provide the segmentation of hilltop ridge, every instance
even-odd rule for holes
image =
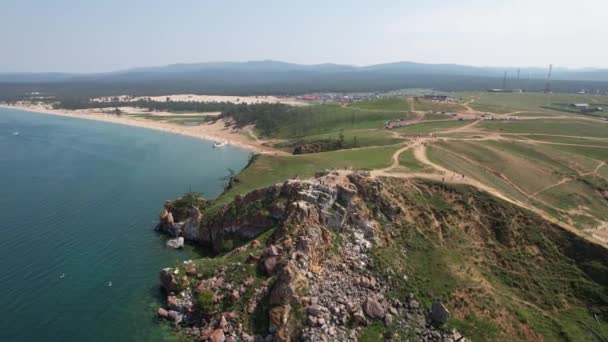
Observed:
[[[512,88],[523,88],[528,91],[540,91],[544,89],[547,70],[543,68],[484,67],[450,64],[429,64],[410,62],[400,62],[363,66],[344,65],[328,63],[313,65],[306,65],[266,60],[264,61],[196,63],[151,67],[143,67],[104,73],[84,74],[56,73],[0,73],[0,101],[34,92],[62,98],[77,98],[125,95],[159,95],[189,93],[218,95],[289,95],[316,92],[380,92],[408,88],[431,88],[443,91],[470,91],[497,88],[501,87],[504,71],[508,72],[507,87]],[[554,68],[552,91],[576,93],[582,89],[605,92],[608,88],[608,71],[601,69],[566,69]],[[519,68],[521,73],[519,81],[516,75]]]
[[[359,66],[355,65],[335,63],[301,64],[268,59],[237,62],[222,61],[197,63],[178,63],[161,66],[135,67],[128,69],[97,73],[82,73],[48,72],[43,73],[21,72],[0,73],[0,82],[34,82],[61,81],[92,78],[99,79],[110,79],[114,77],[129,77],[133,79],[150,75],[155,73],[166,76],[173,73],[177,74],[208,71],[213,70],[217,71],[264,72],[323,72],[327,73],[342,72],[396,72],[410,74],[435,74],[458,75],[484,77],[502,77],[505,71],[511,73],[513,78],[519,69],[523,79],[545,79],[547,74],[547,68],[533,67],[517,67],[513,66],[501,67],[476,66],[448,63],[424,63],[409,61],[400,61]],[[553,78],[557,80],[602,81],[608,81],[608,69],[594,68],[570,68],[556,67],[553,71]]]

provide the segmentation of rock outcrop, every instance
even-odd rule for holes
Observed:
[[[202,215],[199,209],[195,206],[191,206],[188,212],[188,218],[183,222],[182,229],[182,233],[184,238],[189,241],[200,241],[201,239],[200,231],[200,227]]]
[[[165,269],[160,273],[161,286],[169,295],[166,308],[159,309],[159,316],[179,324],[194,340],[269,341],[355,341],[365,326],[375,321],[388,326],[410,327],[421,339],[451,341],[461,337],[458,333],[438,330],[429,316],[429,311],[417,303],[413,296],[399,299],[389,296],[390,284],[373,270],[371,253],[373,245],[382,245],[385,233],[375,221],[390,219],[399,214],[401,209],[394,203],[378,181],[363,173],[328,172],[310,180],[291,180],[239,197],[200,223],[203,215],[197,210],[191,210],[183,224],[173,222],[169,204],[161,217],[161,229],[204,245],[216,252],[225,251],[227,244],[233,248],[220,257],[223,262],[208,261],[213,267],[188,263],[174,269]],[[198,221],[201,225],[198,236],[194,227]],[[375,205],[370,208],[368,200],[373,200]]]
[[[164,206],[163,210],[159,217],[159,222],[156,227],[157,230],[175,238],[181,237],[187,241],[195,242],[199,242],[202,240],[200,227],[203,216],[199,208],[193,205],[190,205],[186,208],[176,207],[176,202],[167,201]],[[183,218],[183,220],[178,222],[175,221],[175,217]]]

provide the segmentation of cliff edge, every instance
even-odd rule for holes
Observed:
[[[208,201],[196,200],[167,202],[157,229],[209,249],[216,256],[191,261],[160,271],[160,286],[166,294],[166,304],[157,314],[181,327],[180,332],[192,340],[229,341],[331,341],[382,340],[463,341],[468,338],[497,339],[511,337],[522,340],[535,340],[555,336],[602,336],[606,324],[592,325],[593,319],[599,322],[606,317],[608,303],[607,288],[608,253],[600,246],[594,245],[528,212],[466,186],[456,187],[427,181],[374,178],[363,172],[330,171],[308,180],[291,180],[249,193],[220,208],[211,208]],[[580,282],[565,282],[564,278],[580,278]],[[584,324],[569,324],[575,318]]]

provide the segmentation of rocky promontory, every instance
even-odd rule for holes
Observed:
[[[383,244],[387,233],[376,220],[394,219],[401,211],[382,190],[382,184],[363,173],[330,172],[310,180],[291,180],[238,197],[234,201],[206,217],[194,206],[180,223],[175,221],[171,202],[167,202],[160,218],[159,229],[175,237],[182,236],[187,240],[207,247],[219,256],[202,262],[186,262],[177,268],[165,269],[160,274],[161,286],[167,296],[167,306],[159,309],[158,315],[179,325],[195,340],[225,341],[291,341],[300,338],[306,341],[356,341],[363,327],[374,324],[405,329],[422,340],[453,341],[464,339],[458,332],[439,329],[447,318],[448,312],[442,304],[436,303],[442,312],[421,305],[412,293],[400,298],[389,294],[392,284],[374,271],[370,250]],[[378,205],[372,209],[368,204],[369,199]],[[199,223],[200,230],[193,229]]]
[[[328,171],[308,180],[293,179],[237,197],[231,202],[221,206],[197,198],[181,199],[166,203],[157,229],[206,249],[214,256],[188,261],[160,272],[160,283],[167,300],[157,313],[159,317],[179,327],[179,333],[194,341],[465,341],[468,334],[474,334],[484,340],[540,340],[546,322],[544,313],[584,302],[591,317],[602,317],[605,307],[604,269],[608,269],[607,251],[529,212],[469,187],[452,187],[436,182],[371,177],[366,172]],[[557,281],[562,271],[588,279],[587,285]],[[548,289],[562,292],[561,301],[555,301]]]

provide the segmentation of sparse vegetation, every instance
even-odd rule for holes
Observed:
[[[599,262],[598,253],[607,253],[603,247],[589,243],[518,208],[467,187],[430,184],[422,187],[423,191],[408,191],[408,185],[394,180],[391,184],[393,193],[401,195],[411,208],[421,213],[414,221],[395,226],[399,237],[389,244],[375,250],[374,256],[378,264],[377,269],[394,279],[397,298],[402,298],[412,291],[426,303],[439,299],[449,302],[454,316],[450,323],[475,341],[503,339],[509,336],[524,340],[537,339],[541,335],[550,340],[593,340],[599,335],[608,337],[608,327],[604,321],[597,322],[593,314],[605,317],[608,313],[608,283],[600,270],[607,266],[605,261]],[[579,303],[586,303],[587,309],[581,308]],[[595,260],[592,267],[587,260]]]

